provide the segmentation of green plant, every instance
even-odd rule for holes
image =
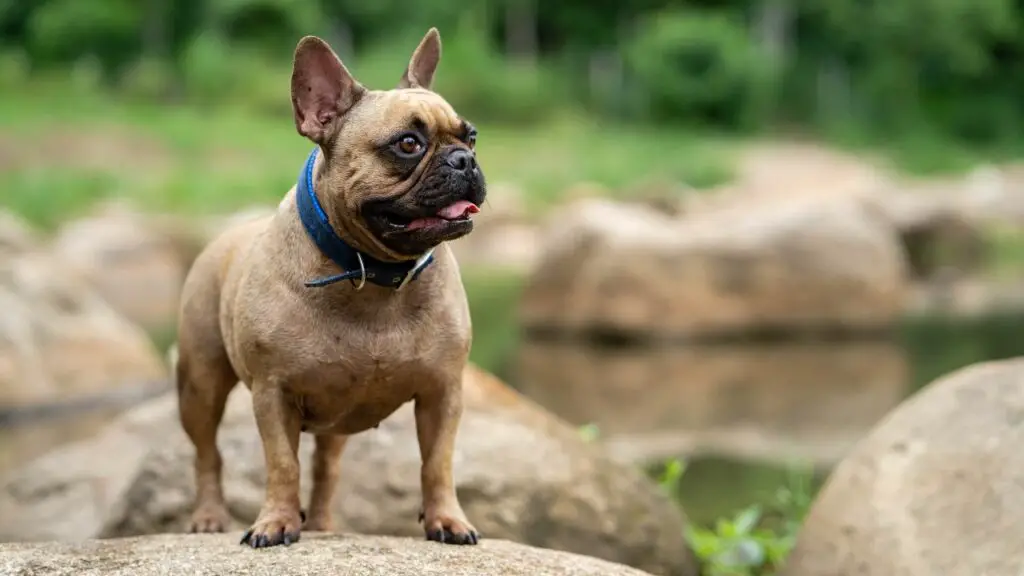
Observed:
[[[657,482],[663,491],[670,495],[674,496],[679,493],[679,489],[680,483],[686,468],[685,462],[680,459],[672,459],[667,461],[658,476]]]
[[[783,563],[793,546],[802,521],[811,503],[811,472],[806,470],[789,469],[787,484],[777,490],[769,506],[754,505],[746,507],[731,517],[718,519],[712,527],[689,526],[686,535],[689,544],[702,565],[704,576],[767,576],[773,574]],[[671,462],[659,481],[663,486],[672,483],[672,476],[676,485],[683,471],[679,470],[669,473]]]
[[[579,427],[578,430],[580,437],[586,442],[592,442],[597,440],[600,435],[599,427],[593,423],[589,423]]]

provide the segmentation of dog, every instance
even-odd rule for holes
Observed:
[[[299,40],[294,53],[291,93],[296,130],[315,145],[296,181],[274,214],[222,231],[196,258],[184,282],[179,317],[177,382],[180,422],[195,448],[196,500],[188,532],[223,532],[230,522],[221,485],[222,459],[215,440],[228,395],[238,381],[250,388],[254,414],[265,457],[267,481],[264,505],[240,543],[256,548],[295,543],[303,531],[333,531],[331,506],[340,472],[339,462],[348,436],[373,428],[405,403],[413,402],[421,458],[422,522],[427,539],[450,544],[476,544],[481,537],[463,512],[454,488],[452,458],[462,407],[462,376],[471,345],[471,320],[457,263],[446,243],[473,231],[472,215],[486,199],[486,182],[475,155],[476,129],[431,87],[441,53],[440,33],[432,27],[417,46],[395,90],[371,90],[358,83],[326,41],[310,35]],[[298,447],[301,431],[315,436],[310,499],[306,511],[300,507]]]

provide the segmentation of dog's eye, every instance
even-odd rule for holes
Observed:
[[[475,145],[477,140],[477,134],[473,133],[469,135],[467,139],[467,143],[470,148],[471,149],[475,149]]]
[[[419,153],[422,148],[421,144],[415,137],[411,136],[405,136],[398,141],[397,144],[398,149],[402,154],[411,156]]]

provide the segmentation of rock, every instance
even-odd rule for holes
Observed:
[[[978,270],[990,255],[991,249],[985,239],[984,229],[986,222],[1004,218],[1006,211],[1021,203],[1006,191],[1005,176],[991,167],[983,167],[962,178],[909,178],[897,173],[879,159],[843,152],[816,144],[772,141],[755,143],[740,153],[734,180],[713,190],[689,196],[689,211],[763,203],[821,202],[859,200],[872,205],[896,227],[909,257],[911,272],[915,278],[930,278],[941,271],[951,270],[965,274]]]
[[[98,409],[77,411],[73,410],[65,410],[53,417],[48,414],[40,416],[31,413],[30,409],[23,408],[10,412],[6,422],[0,413],[0,470],[12,470],[64,444],[92,436],[105,428],[124,410],[123,406],[104,406]],[[11,425],[10,419],[23,419],[15,425]]]
[[[526,328],[568,333],[595,331],[651,337],[712,336],[774,330],[828,329],[859,330],[889,326],[901,315],[908,290],[907,263],[895,229],[857,202],[800,202],[723,208],[676,219],[645,206],[597,199],[575,202],[553,214],[543,242],[547,249],[525,288],[520,310]]]
[[[486,540],[477,546],[447,546],[418,539],[374,536],[303,534],[301,541],[291,546],[256,551],[239,546],[235,538],[223,535],[167,535],[68,543],[0,544],[0,572],[7,574],[107,576],[163,576],[169,574],[192,574],[199,576],[302,576],[313,574],[343,574],[347,576],[425,576],[429,575],[472,576],[487,574],[510,576],[533,576],[539,574],[556,574],[568,576],[644,576],[645,572],[585,556],[536,548],[501,540]]]
[[[521,392],[574,425],[596,424],[602,442],[618,458],[647,467],[668,458],[711,455],[765,462],[807,461],[827,467],[835,465],[870,428],[904,398],[912,379],[906,352],[894,342],[781,343],[770,346],[757,345],[664,346],[607,348],[578,343],[527,340],[519,345],[515,374]]]
[[[27,222],[9,212],[0,210],[0,257],[27,251],[39,245],[40,239],[38,235]]]
[[[539,229],[535,224],[520,222],[495,223],[487,225],[480,225],[474,232],[451,243],[451,247],[460,265],[466,269],[475,268],[523,273],[528,273],[536,264],[542,249]]]
[[[573,184],[563,191],[562,196],[563,200],[571,203],[584,200],[600,198],[606,198],[612,195],[613,191],[605,185],[596,182],[588,181],[581,181]]]
[[[1024,516],[1018,513],[1024,506],[1024,358],[974,364],[949,374],[928,385],[891,412],[854,449],[834,471],[815,499],[782,575],[787,576],[938,576],[1019,576],[1024,556]]]
[[[0,347],[0,408],[23,407],[41,403],[70,401],[113,390],[166,380],[167,371],[160,356],[144,332],[118,314],[61,260],[42,250],[33,242],[5,242],[0,252]],[[0,233],[0,238],[22,235],[7,228]],[[11,222],[16,221],[8,216],[0,220]]]
[[[183,263],[185,269],[189,268],[194,260],[210,241],[226,229],[250,220],[272,214],[276,211],[277,206],[257,204],[223,215],[216,215],[199,218],[174,214],[163,214],[151,215],[148,220],[148,224],[169,242],[177,253],[178,260]]]
[[[471,366],[465,376],[466,411],[461,423],[454,463],[460,500],[470,519],[485,536],[590,555],[662,574],[695,576],[696,568],[683,536],[685,516],[639,471],[613,460],[598,446],[582,441],[577,432],[484,372]],[[175,398],[166,397],[134,410],[97,438],[60,449],[33,462],[0,481],[0,540],[74,540],[182,531],[193,500],[192,449],[178,423]],[[423,537],[417,517],[420,504],[419,457],[411,405],[406,405],[376,428],[351,438],[342,461],[343,473],[336,504],[339,527],[358,533]],[[239,529],[255,519],[264,495],[263,453],[252,417],[249,392],[242,386],[233,391],[218,440],[224,455],[225,497]],[[301,447],[304,494],[309,491],[311,442],[306,438]]]
[[[928,318],[941,317],[949,317],[965,320],[996,317],[1019,313],[1024,310],[1024,278],[1017,276],[1002,278],[971,278],[953,279],[944,281],[940,279],[919,283],[914,286],[912,302],[907,311],[915,316]]]
[[[643,180],[628,187],[620,193],[620,197],[628,198],[633,201],[647,205],[656,211],[671,216],[681,216],[687,211],[695,200],[703,195],[699,190],[684,184],[657,178]]]
[[[952,273],[961,276],[977,272],[987,263],[990,255],[990,246],[981,222],[971,209],[962,186],[953,187],[939,182],[901,182],[898,187],[863,196],[864,203],[896,228],[908,259],[913,280],[929,280],[939,275]]]
[[[54,242],[54,251],[88,281],[113,308],[130,320],[151,331],[169,330],[176,324],[181,286],[187,271],[186,263],[181,260],[173,243],[151,224],[148,217],[118,205],[107,205],[89,217],[71,221],[60,228]]]

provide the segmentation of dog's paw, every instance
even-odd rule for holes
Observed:
[[[231,521],[231,517],[226,509],[223,505],[210,505],[197,508],[191,517],[187,531],[190,533],[218,533],[226,531]]]
[[[423,522],[427,540],[435,541],[446,544],[463,545],[476,545],[482,537],[465,517],[463,513],[456,507],[452,512],[441,508],[432,511],[428,509],[420,514]]]
[[[314,514],[308,518],[303,518],[302,530],[310,532],[333,532],[335,529],[335,525],[329,513],[322,513],[320,514]]]
[[[282,544],[286,546],[299,541],[303,518],[299,512],[274,511],[262,513],[255,523],[245,532],[239,544],[248,545],[254,548],[268,547]]]

